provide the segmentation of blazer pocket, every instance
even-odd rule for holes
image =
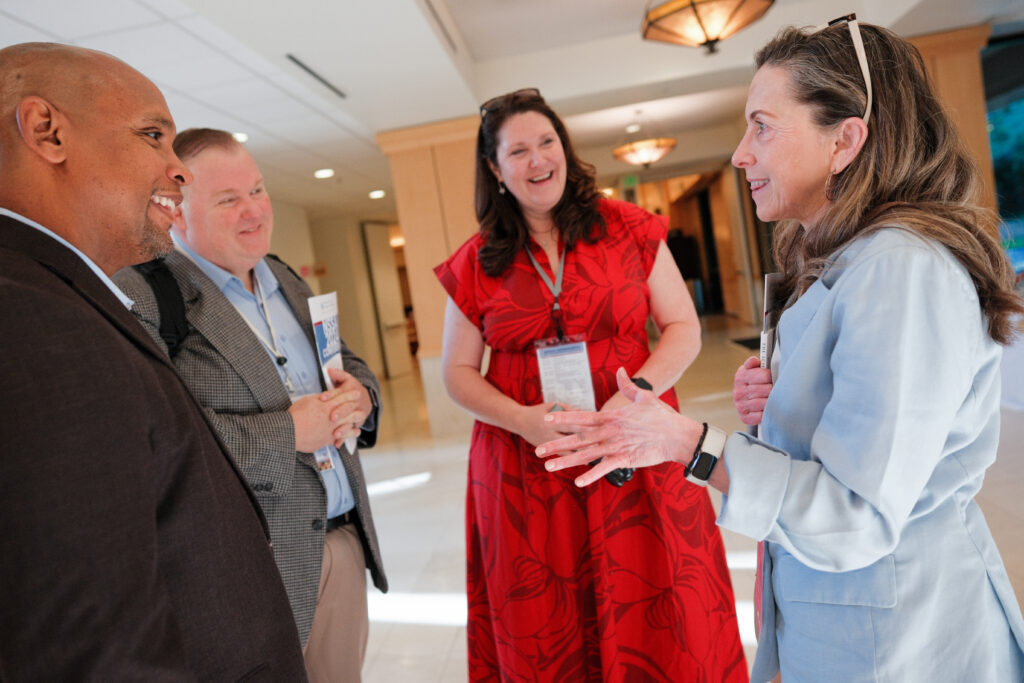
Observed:
[[[897,603],[897,594],[894,556],[890,555],[867,567],[847,572],[825,572],[808,568],[787,552],[776,558],[772,573],[777,575],[779,598],[784,601],[883,608],[894,608]]]

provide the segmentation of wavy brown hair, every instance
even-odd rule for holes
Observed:
[[[490,169],[488,161],[497,165],[496,152],[502,127],[511,116],[531,111],[539,113],[549,119],[563,147],[566,163],[566,185],[561,199],[552,210],[552,218],[566,249],[572,249],[579,239],[591,245],[604,237],[607,228],[597,206],[601,196],[596,185],[595,168],[579,159],[575,152],[563,122],[536,91],[517,91],[492,99],[485,105],[478,133],[475,180],[475,209],[484,243],[479,252],[478,258],[485,273],[490,276],[499,276],[508,268],[518,251],[528,245],[529,229],[518,202],[510,192],[499,193],[497,180]]]
[[[981,177],[951,120],[937,98],[917,49],[894,33],[878,26],[859,24],[874,90],[867,140],[857,157],[833,179],[836,199],[831,201],[821,221],[810,231],[792,219],[776,225],[774,255],[784,274],[780,298],[805,291],[830,263],[830,256],[854,240],[883,228],[897,226],[940,242],[963,264],[974,282],[991,338],[1006,345],[1015,335],[1013,315],[1024,313],[1024,302],[1014,291],[1014,273],[998,239],[998,216],[978,204]],[[849,117],[862,117],[867,103],[866,89],[848,26],[841,23],[816,32],[792,28],[784,29],[756,54],[756,65],[782,68],[788,73],[790,93],[797,101],[811,107],[816,124],[830,130]]]

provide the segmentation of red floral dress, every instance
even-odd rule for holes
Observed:
[[[686,482],[681,467],[668,465],[639,469],[621,489],[603,480],[582,490],[571,483],[578,470],[548,473],[525,439],[502,429],[476,421],[470,448],[467,499],[467,561],[469,676],[471,681],[597,681],[692,682],[748,681],[722,541],[706,490]],[[600,207],[608,226],[608,236],[596,245],[579,244],[567,255],[561,300],[566,335],[585,334],[598,407],[616,392],[614,373],[621,365],[634,374],[649,355],[645,323],[649,313],[647,280],[667,228],[660,219],[631,204],[603,200]],[[443,286],[492,349],[486,380],[525,406],[543,402],[533,341],[555,336],[551,313],[553,298],[525,253],[520,252],[502,277],[485,276],[476,258],[483,240],[477,234],[434,270]],[[554,280],[544,250],[531,242],[535,258]],[[677,408],[672,389],[661,398]]]

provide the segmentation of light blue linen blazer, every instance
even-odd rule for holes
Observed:
[[[752,681],[767,681],[781,668],[784,682],[1019,682],[1024,680],[1024,623],[1007,574],[979,506],[973,501],[996,454],[998,440],[1001,348],[989,337],[974,285],[965,269],[944,247],[900,228],[886,229],[854,242],[839,254],[828,271],[782,314],[778,327],[778,373],[764,412],[759,440],[740,432],[730,435],[724,453],[731,484],[718,521],[721,526],[767,542],[762,608],[764,618]]]

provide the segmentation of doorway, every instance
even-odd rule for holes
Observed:
[[[368,268],[377,327],[377,334],[384,365],[385,376],[391,379],[412,373],[415,331],[407,278],[403,285],[404,255],[400,229],[396,224],[380,221],[362,221],[360,225]]]

